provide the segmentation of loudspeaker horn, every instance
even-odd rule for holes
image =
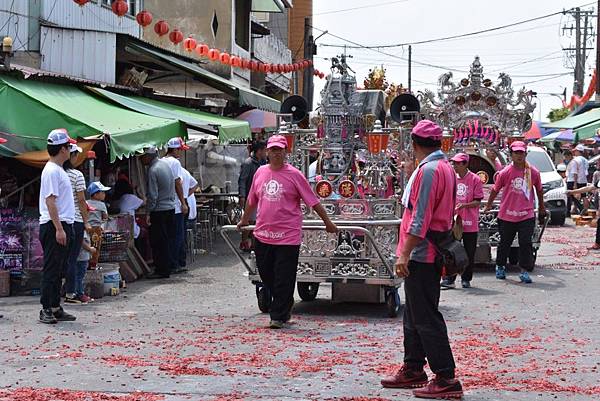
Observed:
[[[400,122],[413,119],[415,113],[419,113],[420,109],[420,104],[417,98],[413,94],[404,93],[396,97],[392,102],[390,106],[390,115],[392,119],[396,122],[400,123]]]
[[[296,95],[292,95],[287,98],[283,103],[280,110],[282,114],[292,114],[292,123],[296,124],[300,122],[306,118],[308,114],[308,104],[306,100],[302,96]]]

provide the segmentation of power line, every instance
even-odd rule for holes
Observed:
[[[362,9],[373,8],[387,5],[394,4],[409,2],[411,0],[398,0],[394,1],[390,1],[388,2],[369,5],[350,8],[337,10],[332,10],[318,13],[314,13],[313,16],[320,15],[324,15],[340,13],[357,10]]]
[[[544,19],[565,13],[566,11],[562,10],[556,12],[516,22],[509,24],[467,33],[437,38],[418,41],[383,45],[371,46],[355,45],[361,48],[368,48],[379,49],[401,47],[405,46],[444,41],[472,36],[508,28],[514,26],[520,25],[539,20]],[[578,7],[585,7],[596,3],[587,3]],[[349,48],[356,48],[353,46],[346,46]]]

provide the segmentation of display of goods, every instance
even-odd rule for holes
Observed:
[[[127,251],[129,246],[130,232],[104,232],[102,235],[102,243],[98,262],[112,262],[125,261],[127,258]]]

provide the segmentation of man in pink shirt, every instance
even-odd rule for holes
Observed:
[[[247,195],[245,209],[238,228],[248,225],[250,217],[257,209],[256,226],[254,230],[256,262],[261,279],[272,297],[270,309],[270,327],[276,329],[282,328],[289,321],[294,300],[293,298],[300,247],[302,240],[302,221],[301,200],[315,211],[323,221],[328,233],[337,233],[337,226],[332,223],[307,180],[298,169],[286,163],[287,140],[282,135],[275,135],[268,139],[267,150],[269,164],[258,168],[254,176],[251,187]]]
[[[484,212],[489,212],[498,193],[502,190],[503,192],[498,215],[498,224],[500,235],[500,243],[497,250],[496,267],[496,279],[506,279],[506,264],[512,243],[518,233],[519,249],[519,264],[521,268],[520,280],[524,283],[532,283],[529,273],[533,270],[534,266],[532,239],[535,227],[535,218],[534,205],[536,194],[538,201],[538,214],[541,220],[546,216],[540,173],[537,169],[526,162],[527,150],[525,143],[521,141],[514,141],[510,147],[510,152],[512,163],[504,168],[498,175],[485,208]]]
[[[451,160],[457,175],[456,200],[456,214],[461,217],[463,232],[462,240],[469,260],[469,264],[461,276],[461,283],[463,288],[469,288],[473,275],[474,258],[477,246],[477,242],[479,227],[479,209],[481,201],[484,197],[483,190],[483,185],[479,177],[468,169],[469,157],[466,153],[457,153]],[[442,288],[454,288],[456,276],[445,276],[441,284]]]
[[[456,174],[441,149],[442,129],[432,121],[422,120],[413,128],[411,136],[415,156],[420,162],[417,168],[410,177],[402,198],[404,209],[399,235],[399,243],[397,249],[396,274],[400,277],[404,277],[405,302],[403,318],[404,344],[404,365],[394,374],[381,380],[383,387],[392,388],[405,388],[426,387],[414,391],[415,396],[423,398],[460,398],[463,393],[461,384],[455,377],[455,364],[449,342],[445,321],[439,310],[440,282],[442,267],[436,252],[436,247],[432,242],[437,237],[450,235],[455,207]],[[436,377],[428,383],[427,375],[423,368],[427,362]]]

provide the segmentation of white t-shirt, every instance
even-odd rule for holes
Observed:
[[[197,216],[197,208],[195,194],[190,194],[187,198],[189,209],[188,220],[194,220]],[[186,170],[184,168],[184,181],[186,181],[187,189],[188,194],[190,189],[196,187],[198,184],[197,180]]]
[[[579,168],[578,162],[576,158],[573,158],[567,165],[567,182],[575,182],[575,174],[578,174]]]
[[[161,159],[168,163],[169,167],[170,167],[173,174],[175,181],[179,178],[182,182],[182,187],[183,185],[184,177],[183,168],[181,165],[180,161],[176,158],[172,156],[166,156]],[[176,193],[175,196],[175,214],[178,214],[182,212],[181,207],[181,203]],[[184,197],[186,195],[185,187],[183,191]]]
[[[143,200],[136,196],[132,194],[123,194],[121,198],[113,202],[112,206],[120,209],[120,213],[125,213],[130,214],[133,218],[134,234],[134,238],[138,238],[140,233],[140,229],[136,222],[135,217],[135,211],[143,205]]]
[[[74,202],[75,206],[75,221],[78,222],[83,223],[83,220],[79,206],[79,201],[76,193],[83,191],[84,193],[86,189],[85,180],[82,172],[76,169],[70,169],[66,171],[70,180],[73,193]]]
[[[41,225],[47,223],[51,220],[46,203],[46,199],[51,196],[56,196],[56,206],[60,221],[72,224],[75,218],[75,209],[74,198],[70,179],[63,167],[49,160],[46,164],[42,172],[39,200],[39,210],[40,216],[39,221]]]
[[[580,155],[575,157],[577,161],[577,183],[580,184],[587,184],[588,166],[589,166],[588,162],[586,158]]]

